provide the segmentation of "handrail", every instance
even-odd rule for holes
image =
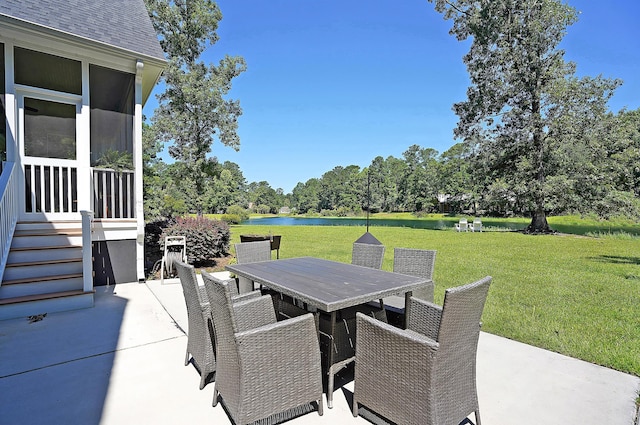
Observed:
[[[4,162],[0,176],[0,271],[0,286],[1,284],[13,236],[18,219],[18,201],[17,168],[13,162]]]

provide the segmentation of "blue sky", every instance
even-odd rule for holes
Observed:
[[[337,166],[357,165],[365,168],[376,156],[401,158],[404,151],[413,144],[433,148],[442,153],[454,144],[453,131],[458,119],[451,110],[453,103],[464,100],[469,79],[461,57],[468,51],[469,42],[459,42],[448,33],[451,23],[443,19],[426,0],[218,0],[223,16],[218,32],[220,41],[205,52],[204,61],[216,63],[224,54],[244,56],[248,70],[236,79],[229,97],[240,100],[244,115],[239,119],[240,152],[214,142],[212,152],[221,162],[228,160],[238,164],[248,182],[267,181],[274,189],[281,188],[288,194],[298,182],[318,177]],[[610,103],[611,110],[616,112],[625,107],[632,110],[640,107],[640,4],[638,0],[570,0],[569,4],[581,12],[578,22],[570,27],[561,47],[566,50],[566,60],[577,62],[577,75],[602,76],[622,79],[625,83],[617,91]],[[156,102],[151,98],[143,111],[150,117]]]

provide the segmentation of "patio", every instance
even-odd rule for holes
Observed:
[[[194,422],[228,424],[230,420],[221,406],[211,407],[213,384],[198,390],[199,376],[192,366],[183,366],[187,338],[183,331],[187,329],[186,309],[181,287],[177,280],[169,280],[163,285],[156,281],[96,287],[95,308],[47,315],[43,320],[31,323],[26,319],[0,321],[0,416],[6,424],[66,424],[71,423],[94,424],[147,423],[169,424]],[[478,389],[483,422],[487,424],[610,424],[631,425],[637,422],[635,400],[640,389],[639,378],[482,332],[478,352]],[[292,424],[371,423],[362,417],[354,418],[350,411],[352,383],[334,392],[334,409],[325,408],[322,418],[314,411],[286,423]]]

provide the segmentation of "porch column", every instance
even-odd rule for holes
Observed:
[[[5,76],[5,113],[7,126],[6,131],[6,153],[8,162],[16,162],[20,166],[17,149],[17,141],[15,137],[17,125],[17,115],[14,81],[14,56],[13,52],[14,47],[12,43],[5,41],[4,46]],[[22,190],[20,193],[24,193]]]
[[[143,199],[143,160],[142,137],[142,89],[143,71],[144,65],[142,61],[138,60],[136,66],[135,89],[134,133],[133,136],[134,163],[135,195],[135,214],[137,225],[136,250],[136,256],[137,278],[139,282],[145,281],[144,266],[144,230],[145,224],[144,220]]]
[[[90,162],[90,112],[89,63],[83,60],[82,65],[82,97],[80,110],[77,114],[77,138],[76,142],[77,146],[77,158],[78,162],[77,177],[77,181],[78,211],[92,211],[92,205],[91,199],[92,193],[91,185],[92,177]]]

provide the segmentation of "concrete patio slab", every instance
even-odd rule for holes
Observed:
[[[231,424],[222,406],[212,407],[213,383],[199,391],[199,377],[193,366],[183,366],[187,338],[183,331],[187,329],[186,307],[179,282],[165,280],[164,284],[154,281],[97,288],[95,308],[83,310],[48,314],[42,321],[31,323],[26,319],[0,321],[0,424],[113,424],[144,423],[169,424],[196,422],[219,424]],[[639,378],[482,332],[478,351],[478,387],[483,423],[491,425],[526,424],[633,425],[636,414],[635,399],[640,388]],[[353,418],[350,405],[353,386],[351,382],[334,393],[334,409],[325,408],[322,418],[314,411],[286,423],[293,424],[317,424],[370,423],[362,417]]]

